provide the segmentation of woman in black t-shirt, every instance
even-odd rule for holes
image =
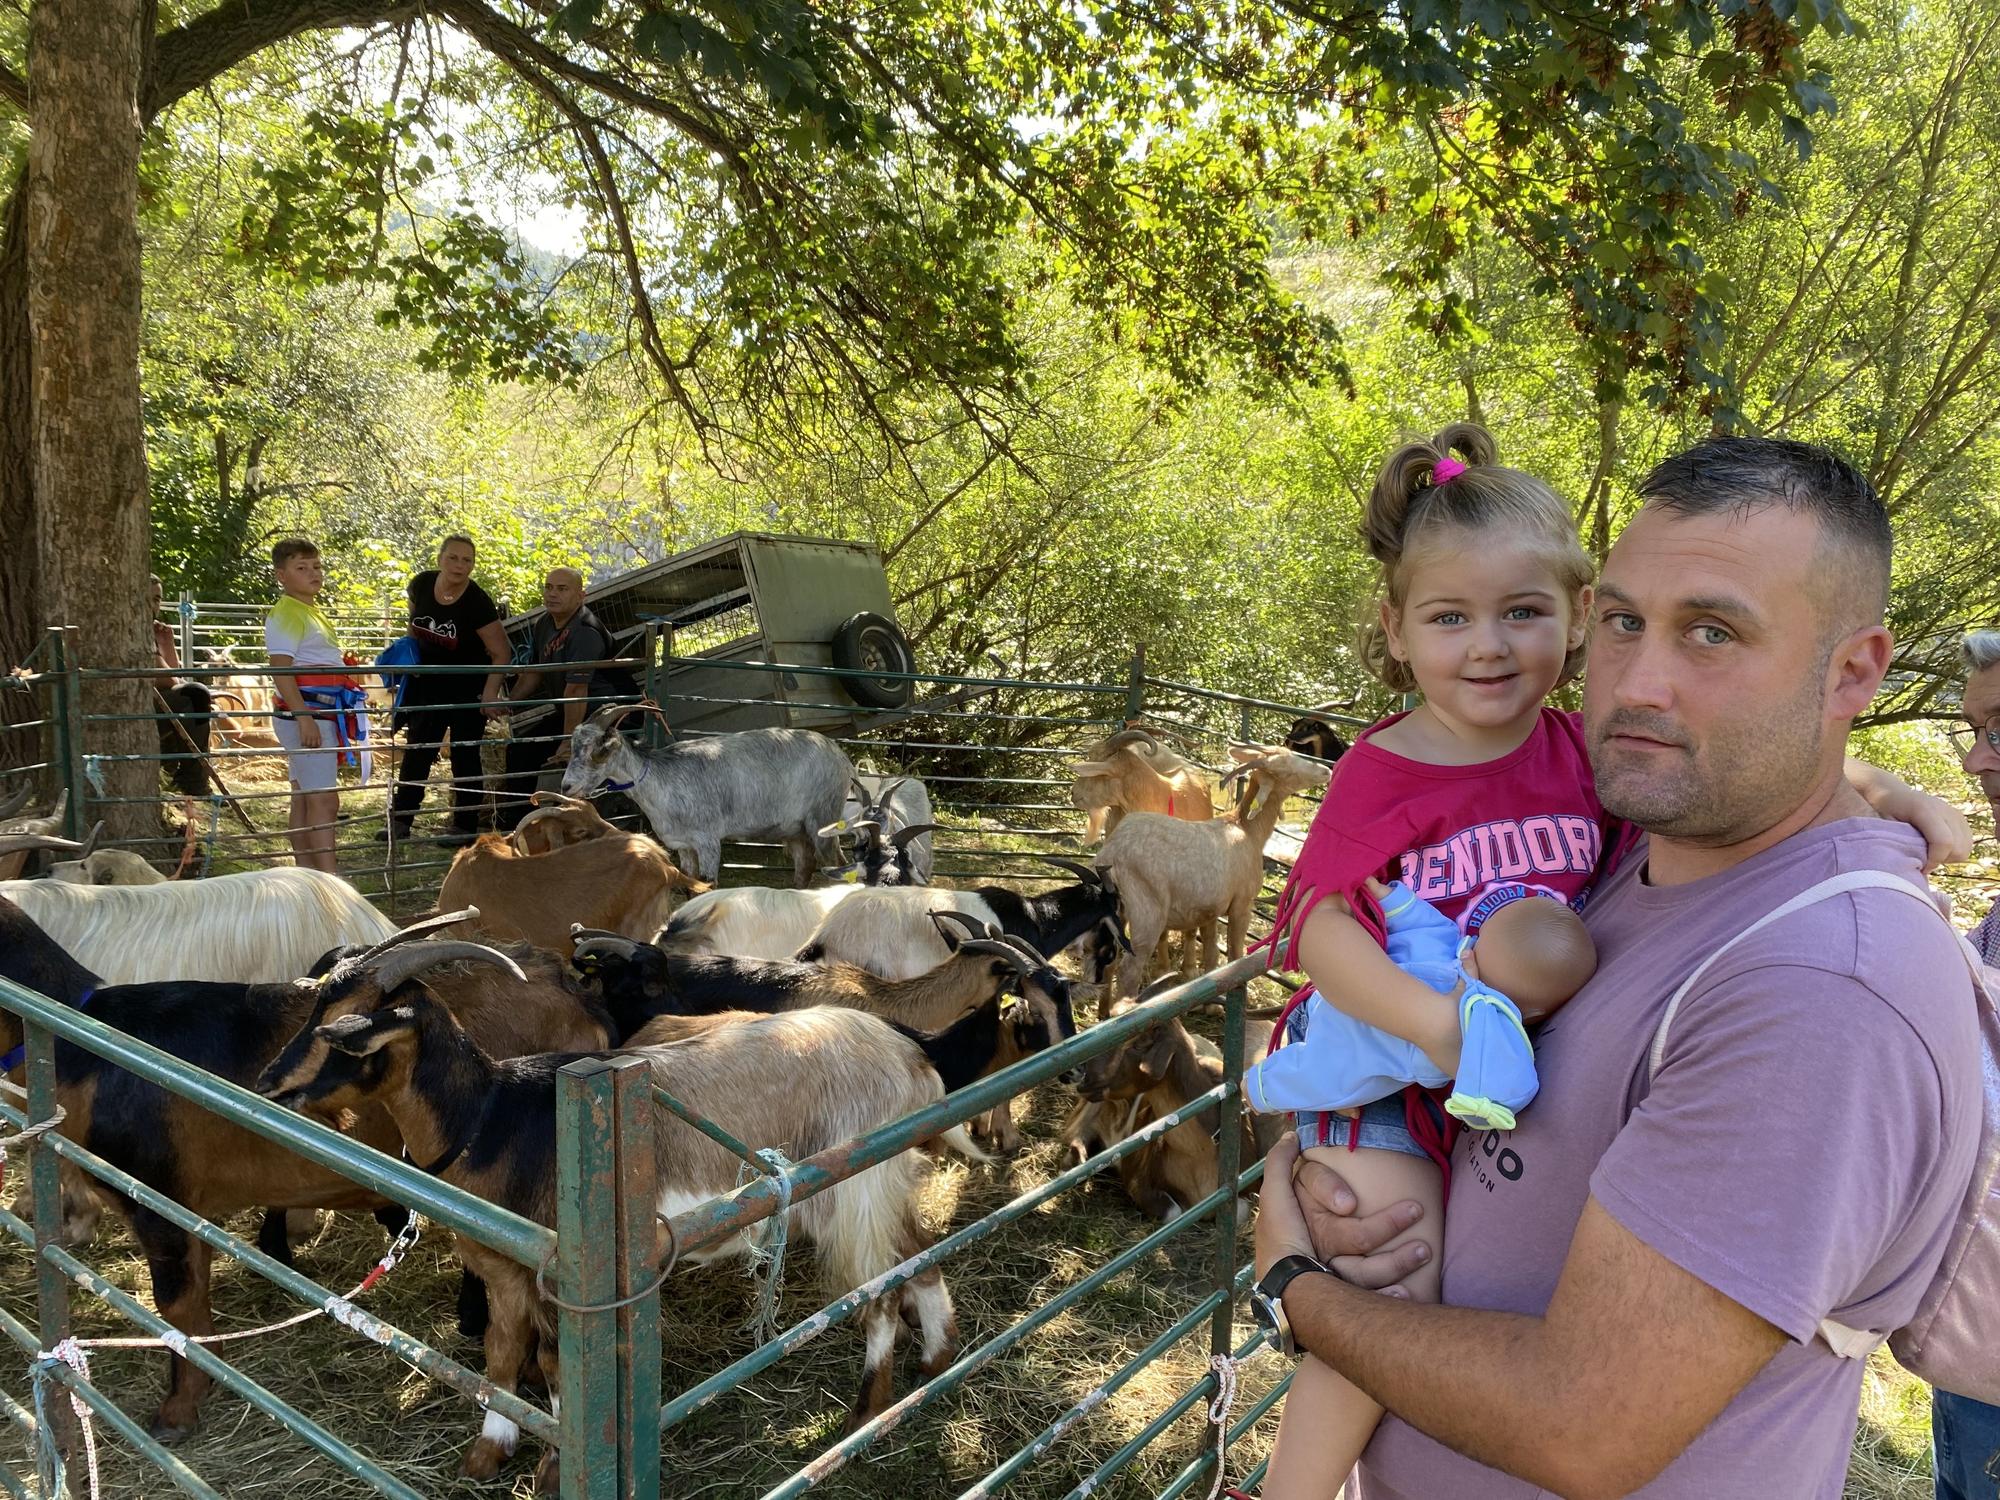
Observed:
[[[481,679],[465,674],[410,675],[396,721],[406,738],[391,809],[397,838],[408,838],[433,765],[444,742],[449,739],[453,795],[453,828],[440,843],[467,844],[476,836],[478,811],[484,792],[479,753],[485,718],[505,711],[498,704],[503,677],[497,670]],[[408,585],[409,630],[422,665],[507,666],[511,655],[499,612],[488,594],[470,579],[476,552],[471,540],[454,534],[440,545],[437,569],[417,574]]]

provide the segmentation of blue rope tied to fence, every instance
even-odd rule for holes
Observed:
[[[748,1253],[753,1277],[761,1275],[761,1283],[751,1325],[760,1342],[770,1342],[778,1333],[778,1303],[789,1230],[789,1211],[793,1187],[791,1175],[793,1164],[783,1151],[776,1148],[760,1148],[753,1153],[775,1184],[778,1202],[765,1233]]]

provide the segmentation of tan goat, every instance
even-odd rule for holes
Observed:
[[[1110,997],[1136,995],[1143,978],[1144,956],[1153,954],[1165,932],[1207,928],[1201,968],[1215,967],[1214,921],[1228,918],[1227,956],[1233,961],[1244,954],[1251,909],[1263,883],[1263,849],[1274,829],[1284,800],[1299,789],[1328,783],[1329,768],[1279,747],[1231,747],[1236,766],[1226,779],[1248,777],[1248,791],[1235,813],[1197,823],[1156,814],[1130,813],[1108,837],[1093,864],[1114,882],[1123,904],[1132,951],[1120,961],[1117,984],[1100,1003],[1100,1015],[1107,1013]]]
[[[1202,773],[1144,729],[1130,727],[1098,743],[1084,760],[1071,764],[1071,773],[1077,778],[1071,790],[1072,805],[1090,814],[1086,836],[1091,842],[1114,829],[1127,812],[1154,812],[1193,821],[1207,820],[1214,815],[1212,789]]]
[[[501,835],[485,835],[457,854],[441,886],[437,903],[444,910],[475,906],[481,911],[479,928],[495,937],[523,940],[552,951],[567,951],[573,923],[642,940],[650,939],[688,896],[709,888],[680,871],[657,844],[641,835],[618,833],[536,855],[522,855]]]
[[[617,834],[620,830],[601,816],[589,801],[537,790],[531,797],[531,811],[511,830],[510,841],[517,852],[524,855],[535,855]]]
[[[1082,1160],[1126,1138],[1219,1085],[1223,1076],[1222,1060],[1211,1043],[1188,1032],[1178,1018],[1169,1018],[1084,1065],[1076,1088],[1083,1099],[1064,1129],[1074,1159]],[[1134,1203],[1152,1217],[1170,1221],[1215,1191],[1220,1183],[1220,1162],[1213,1105],[1118,1162],[1121,1184]],[[1274,1145],[1283,1120],[1244,1113],[1239,1116],[1239,1171],[1247,1168]],[[1246,1057],[1261,1056],[1270,1031],[1268,1022],[1246,1026]],[[1134,1003],[1126,1000],[1116,1008],[1121,1013]],[[1239,1202],[1239,1218],[1247,1211],[1247,1202]]]

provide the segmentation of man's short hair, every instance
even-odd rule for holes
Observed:
[[[1828,594],[1851,593],[1865,617],[1835,620],[1842,629],[1881,623],[1887,606],[1894,543],[1887,510],[1866,478],[1838,454],[1822,446],[1768,437],[1729,436],[1712,438],[1655,466],[1637,488],[1645,504],[1682,515],[1749,513],[1771,504],[1809,513],[1817,519],[1826,545],[1839,553]]]
[[[439,556],[448,547],[455,543],[460,543],[470,550],[477,551],[476,543],[468,536],[457,533],[446,535],[439,543],[438,550]]]
[[[308,538],[292,537],[279,540],[272,548],[271,555],[274,568],[280,568],[295,557],[316,557],[320,555],[318,546]]]

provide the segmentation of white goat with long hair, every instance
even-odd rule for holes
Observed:
[[[309,869],[279,868],[152,885],[87,885],[58,881],[0,881],[0,895],[14,901],[49,937],[108,985],[167,979],[271,983],[301,977],[330,948],[349,945],[375,945],[399,929],[341,877]]]

